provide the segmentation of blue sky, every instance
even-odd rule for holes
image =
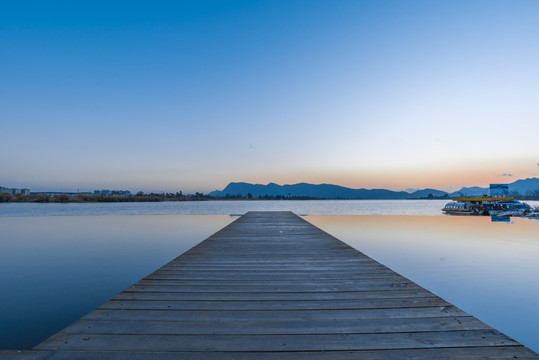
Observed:
[[[0,124],[3,136],[0,145],[0,185],[45,190],[91,190],[99,188],[125,188],[130,190],[204,192],[222,188],[230,181],[293,183],[299,182],[332,183],[353,187],[404,189],[430,187],[449,189],[465,185],[485,185],[491,182],[511,182],[519,178],[539,176],[539,46],[539,1],[139,1],[112,2],[0,1]]]

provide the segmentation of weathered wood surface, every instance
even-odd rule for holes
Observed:
[[[78,321],[35,347],[33,351],[0,353],[0,357],[23,359],[188,359],[261,359],[265,360],[290,359],[506,359],[510,358],[537,359],[537,354],[412,282],[289,212],[250,212],[110,300]]]

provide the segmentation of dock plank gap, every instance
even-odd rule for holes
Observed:
[[[240,359],[284,360],[289,359],[502,359],[539,359],[536,353],[446,301],[318,228],[291,212],[249,212],[204,241],[133,285],[74,323],[28,351],[19,352],[9,351],[0,352],[0,357],[10,359],[53,360],[79,359],[187,359]]]

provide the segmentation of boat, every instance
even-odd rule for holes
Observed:
[[[539,206],[535,206],[532,212],[524,214],[523,217],[531,218],[535,219],[539,219]]]
[[[478,215],[477,210],[472,202],[466,201],[458,202],[460,201],[452,201],[448,203],[447,203],[442,210],[444,212],[448,214],[459,215]]]
[[[503,217],[518,216],[530,216],[536,211],[530,205],[508,197],[501,198],[487,197],[459,197],[446,204],[442,210],[444,213],[454,215],[479,215]]]
[[[521,216],[534,217],[539,215],[539,209],[535,209],[528,205],[508,196],[508,184],[490,184],[490,195],[485,195],[478,197],[457,197],[445,205],[442,211],[447,214],[456,215],[478,215],[502,217]]]

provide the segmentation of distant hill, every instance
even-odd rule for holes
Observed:
[[[426,188],[428,189],[418,190],[414,191],[414,192],[409,194],[409,198],[411,199],[426,198],[431,197],[428,195],[432,195],[434,197],[443,197],[447,195],[448,195],[448,193],[444,191],[434,189]]]
[[[398,192],[385,189],[353,189],[341,186],[329,184],[314,184],[302,183],[290,185],[279,185],[274,183],[270,183],[266,185],[241,182],[232,182],[225,187],[221,192],[217,190],[210,193],[211,196],[222,197],[239,195],[246,197],[250,193],[253,197],[276,196],[288,197],[293,196],[308,197],[330,199],[407,199],[411,198],[411,194],[403,191]],[[438,194],[439,190],[433,190]]]
[[[539,191],[539,178],[529,178],[525,179],[521,179],[509,184],[509,190],[510,192],[514,191],[518,191],[521,195],[526,195],[534,192]]]
[[[467,196],[483,196],[484,194],[488,194],[489,190],[489,188],[485,188],[474,186],[476,187],[464,187],[459,190],[449,194],[450,197]]]
[[[526,195],[531,194],[539,190],[539,178],[528,178],[526,179],[521,179],[509,184],[509,192],[511,193],[516,191],[521,195]],[[450,197],[465,196],[481,196],[489,192],[489,187],[464,187],[459,190],[455,192],[449,194]]]
[[[266,185],[260,184],[254,184],[243,182],[231,182],[222,190],[216,190],[210,193],[209,196],[224,197],[228,196],[233,197],[238,196],[247,197],[249,193],[255,198],[268,196],[273,197],[305,197],[327,199],[411,199],[428,198],[432,197],[439,198],[446,196],[452,197],[463,196],[481,196],[488,193],[489,187],[464,187],[457,191],[449,194],[444,191],[429,188],[421,190],[417,190],[411,193],[403,191],[393,191],[385,189],[354,189],[337,185],[327,184],[317,184],[301,183],[289,185],[281,185],[274,183],[270,183]],[[539,178],[529,178],[527,179],[518,180],[508,185],[510,192],[517,191],[522,195],[529,194],[539,190]]]

